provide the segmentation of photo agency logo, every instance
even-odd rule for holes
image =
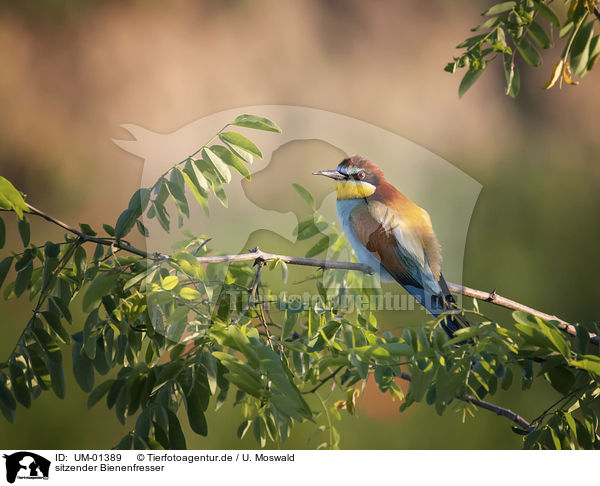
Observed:
[[[244,107],[221,112],[202,118],[168,134],[159,134],[136,125],[122,125],[134,138],[129,140],[113,140],[120,148],[145,160],[140,187],[152,187],[176,163],[187,159],[209,140],[218,140],[214,134],[241,114],[256,114],[274,121],[281,129],[281,133],[231,127],[252,139],[263,154],[247,166],[251,181],[233,171],[229,183],[223,185],[227,197],[210,197],[205,206],[189,203],[189,218],[180,219],[181,227],[177,229],[177,208],[167,195],[167,210],[172,214],[170,231],[164,231],[156,215],[141,217],[147,230],[146,249],[149,253],[172,254],[196,237],[196,255],[238,255],[256,247],[277,254],[348,262],[356,259],[373,269],[372,276],[349,270],[323,270],[313,267],[295,267],[278,280],[268,280],[271,294],[265,305],[335,306],[339,313],[366,310],[423,312],[423,303],[430,307],[428,299],[443,291],[438,284],[441,268],[447,281],[458,283],[462,281],[463,258],[468,227],[482,185],[456,167],[424,148],[396,134],[359,120],[335,113],[305,107],[266,105]],[[206,306],[213,309],[226,285],[231,314],[250,303],[248,289],[237,289],[230,281],[235,274],[227,262],[206,265],[206,278],[210,285]],[[386,231],[382,234],[356,205],[374,192],[379,200],[368,209]],[[403,230],[403,211],[424,228],[416,236]],[[405,195],[408,202],[385,199],[384,181]],[[380,264],[381,256],[388,248],[397,264]],[[401,269],[410,273],[411,278],[399,278]],[[428,234],[429,215],[435,232]],[[437,240],[443,249],[443,265]],[[391,238],[379,245],[382,236]],[[195,157],[202,164],[202,153]],[[315,177],[314,172],[328,177]],[[365,234],[357,235],[358,227]]]
[[[8,455],[4,454],[6,474],[7,483],[14,484],[16,479],[48,479],[51,461],[38,454],[26,451],[21,451]]]

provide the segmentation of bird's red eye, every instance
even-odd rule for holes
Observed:
[[[357,173],[357,177],[359,180],[363,180],[365,177],[365,172],[363,171]]]

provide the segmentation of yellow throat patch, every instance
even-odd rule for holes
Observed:
[[[335,187],[338,200],[362,198],[372,195],[375,191],[375,186],[369,183],[355,180],[337,181]]]

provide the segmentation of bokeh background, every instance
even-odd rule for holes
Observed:
[[[493,64],[461,101],[456,94],[460,79],[441,70],[490,2],[423,1],[413,0],[271,2],[258,0],[198,1],[48,1],[2,3],[0,10],[0,173],[28,195],[30,203],[69,223],[87,222],[95,226],[114,221],[140,183],[143,160],[114,146],[112,139],[129,137],[119,125],[130,122],[160,133],[170,133],[198,118],[240,106],[267,104],[301,105],[340,113],[388,129],[436,153],[481,183],[483,188],[470,224],[464,260],[464,282],[471,287],[492,290],[571,321],[588,323],[597,319],[600,218],[600,140],[597,119],[600,98],[598,70],[585,78],[581,86],[542,91],[562,46],[545,53],[544,65],[539,70],[522,66],[521,94],[516,101],[504,96],[502,66]],[[398,406],[369,386],[360,400],[357,416],[344,415],[340,424],[341,448],[519,448],[522,439],[511,431],[507,421],[483,410],[463,425],[459,416],[450,412],[440,418],[430,406],[418,405],[399,415]],[[0,419],[0,449],[110,448],[128,431],[101,404],[88,411],[85,397],[67,372],[67,398],[61,401],[48,392],[28,410],[19,408],[14,426]],[[227,407],[209,415],[209,437],[188,436],[188,447],[197,449],[257,447],[251,436],[239,442],[234,434],[240,419],[238,410]],[[541,385],[524,394],[515,388],[495,396],[493,400],[515,409],[528,419],[537,416],[555,397],[553,390]],[[30,312],[31,302],[0,302],[0,356],[7,356]],[[285,448],[314,448],[322,441],[310,437],[312,427],[299,427]],[[266,178],[273,191],[259,191],[262,203],[275,208],[290,189]],[[60,232],[38,221],[32,221],[35,242],[60,237]],[[13,221],[8,221],[8,249],[20,246]],[[484,307],[487,314],[499,319],[510,319],[506,311]],[[312,191],[323,191],[318,181],[302,180]],[[66,352],[66,369],[70,369],[70,352]]]

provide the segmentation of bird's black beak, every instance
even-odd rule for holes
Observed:
[[[314,175],[320,175],[325,176],[331,178],[335,180],[342,180],[347,179],[345,175],[336,170],[320,170],[322,171],[318,171],[311,173]]]

